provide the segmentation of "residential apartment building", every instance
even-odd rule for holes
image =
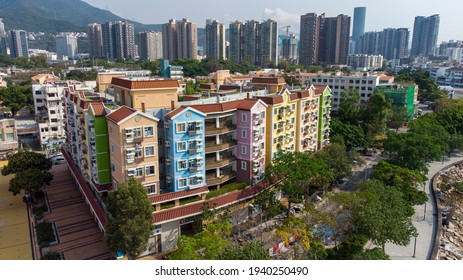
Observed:
[[[246,62],[255,65],[263,66],[265,67],[271,63],[278,64],[278,29],[277,22],[270,19],[261,23],[257,21],[253,20],[248,21],[244,24],[238,21],[230,24],[230,59],[236,63],[241,63]]]
[[[179,84],[177,80],[166,79],[166,80],[138,77],[140,78],[122,78],[114,77],[112,79],[111,86],[116,103],[120,105],[125,105],[136,110],[142,110],[142,103],[145,109],[166,108],[177,107],[178,98]]]
[[[123,106],[106,115],[108,126],[112,184],[115,190],[121,184],[126,184],[130,177],[134,177],[147,189],[148,197],[154,196],[160,194],[158,150],[158,125],[159,119],[127,106]]]
[[[331,109],[332,105],[332,92],[329,86],[320,86],[315,89],[317,97],[319,95],[319,104],[318,131],[318,150],[325,148],[330,142],[329,136],[330,136]]]
[[[105,53],[103,51],[103,39],[102,24],[92,23],[87,26],[87,36],[89,40],[89,57],[92,58],[101,58],[105,57]]]
[[[78,51],[77,38],[75,35],[65,34],[55,35],[55,40],[57,52],[58,59],[63,59],[65,58],[70,59],[74,59],[77,57]]]
[[[309,85],[306,89],[291,92],[293,98],[297,98],[298,101],[297,106],[296,137],[296,150],[300,152],[314,152],[318,150],[318,136],[320,97],[313,85]]]
[[[463,88],[463,68],[461,67],[452,67],[450,68],[445,70],[443,78],[439,84],[441,84],[446,86],[450,86],[459,88]]]
[[[4,27],[3,19],[1,17],[0,20],[0,54],[7,55],[7,38],[6,36],[7,34]]]
[[[361,38],[358,53],[376,55],[380,54],[386,59],[390,60],[403,58],[408,57],[408,51],[409,33],[408,28],[387,28],[380,32],[366,32]]]
[[[13,58],[24,57],[28,57],[28,45],[27,32],[23,30],[10,30],[10,56]]]
[[[39,134],[40,144],[44,147],[53,148],[54,143],[59,145],[65,142],[66,132],[64,126],[64,105],[63,103],[64,91],[68,88],[68,84],[61,82],[56,82],[49,84],[33,84],[32,89],[35,113]]]
[[[300,33],[301,39],[299,56],[300,54],[300,63],[305,66],[317,63],[319,61],[340,64],[346,64],[349,47],[350,21],[350,17],[345,15],[340,15],[330,18],[325,16],[325,14],[318,15],[314,13],[310,13],[301,16],[301,26]]]
[[[436,54],[437,41],[438,37],[440,20],[440,16],[436,14],[429,17],[419,16],[415,17],[411,49],[410,54],[412,57],[421,56],[427,57]]]
[[[168,60],[173,61],[177,59],[188,58],[196,58],[198,54],[198,50],[197,48],[198,44],[197,33],[197,27],[195,23],[191,22],[187,19],[182,19],[182,21],[176,21],[175,19],[171,19],[168,23],[162,25],[162,31],[163,58]]]
[[[383,56],[381,55],[376,55],[356,54],[352,54],[354,55],[349,55],[348,58],[347,65],[355,70],[362,71],[372,71],[376,69],[382,68],[383,64]]]
[[[162,33],[153,31],[147,31],[139,33],[139,55],[140,59],[154,61],[162,58],[163,54],[162,43]]]
[[[206,50],[206,56],[215,60],[224,60],[226,57],[226,50],[225,29],[225,25],[214,20],[206,20],[206,32],[205,34],[206,42],[205,46]]]
[[[365,103],[374,94],[374,90],[380,82],[380,77],[375,75],[348,76],[344,76],[339,73],[335,75],[324,74],[311,76],[306,78],[309,83],[315,85],[315,87],[324,87],[328,86],[332,92],[332,101],[333,111],[338,111],[341,100],[343,91],[349,89],[353,89],[357,90],[360,95],[360,105]]]
[[[166,166],[165,190],[169,192],[175,192],[200,188],[206,186],[205,138],[205,128],[204,120],[206,115],[203,113],[190,107],[181,107],[172,111],[164,117],[164,127],[166,131],[164,140],[165,154],[164,162]]]
[[[18,138],[17,136],[16,121],[13,119],[0,119],[0,159],[6,159],[6,157],[16,152],[19,146]]]
[[[107,22],[101,25],[102,37],[102,42],[103,56],[107,59],[134,59],[136,54],[135,43],[134,25],[127,22],[117,21],[119,22]],[[98,33],[99,28],[94,25],[91,28],[93,33],[89,33],[90,45],[96,47],[95,51],[97,52],[99,43],[99,37]]]

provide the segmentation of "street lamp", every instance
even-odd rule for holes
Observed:
[[[427,202],[425,202],[424,207],[424,214],[423,221],[424,221],[426,216],[426,212]]]
[[[415,239],[414,242],[414,249],[413,256],[411,257],[415,258],[416,256],[416,245],[418,233],[416,233],[413,235]]]

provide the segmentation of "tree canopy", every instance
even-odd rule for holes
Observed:
[[[27,106],[33,106],[33,99],[31,89],[28,87],[18,86],[14,85],[6,88],[0,89],[0,101],[4,104],[2,105],[6,107],[11,111],[13,118],[19,110]]]
[[[123,184],[119,185],[116,191],[109,192],[106,203],[108,215],[108,222],[105,227],[105,241],[109,249],[115,254],[121,252],[131,259],[135,259],[148,248],[148,241],[152,233],[153,228],[152,221],[152,214],[153,210],[151,204],[146,194],[146,189],[132,177],[131,177],[127,185]]]
[[[8,158],[8,163],[2,170],[2,175],[6,176],[10,174],[15,174],[21,171],[28,169],[44,170],[47,171],[51,168],[52,164],[51,160],[46,158],[46,156],[42,154],[20,150],[19,152],[13,155]]]
[[[333,180],[339,180],[346,177],[351,177],[352,173],[352,164],[353,160],[349,154],[348,154],[344,145],[337,143],[332,143],[326,147],[321,151],[315,154],[315,157],[320,159],[324,161],[328,165],[331,170],[333,174]]]
[[[353,148],[360,147],[365,147],[367,143],[367,139],[363,130],[359,125],[351,124],[342,121],[336,118],[332,118],[331,124],[330,124],[332,143],[336,139],[342,139],[344,144],[348,150],[352,150]]]
[[[358,124],[363,117],[363,111],[360,107],[360,95],[357,89],[345,89],[341,94],[341,99],[339,108],[337,112],[338,117],[342,122],[346,122],[350,124]]]

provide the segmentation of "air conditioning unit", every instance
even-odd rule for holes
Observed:
[[[170,147],[170,141],[167,141],[167,139],[164,143],[165,147]]]
[[[165,122],[164,124],[164,128],[168,129],[169,127],[169,123]]]
[[[172,183],[172,177],[170,176],[166,176],[166,182],[168,183]]]
[[[171,163],[171,159],[165,159],[165,161],[166,165],[170,165]]]

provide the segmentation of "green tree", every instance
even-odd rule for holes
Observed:
[[[392,111],[391,117],[390,118],[387,123],[389,128],[395,129],[397,130],[401,127],[402,127],[404,122],[408,120],[408,114],[405,108],[403,107],[395,107]]]
[[[420,205],[426,202],[428,198],[425,192],[419,189],[424,185],[427,178],[420,171],[416,170],[412,170],[388,163],[388,162],[383,160],[374,166],[371,178],[381,181],[384,184],[399,189],[403,194],[404,199],[412,205]]]
[[[339,180],[346,177],[351,177],[352,173],[352,164],[353,160],[350,155],[346,152],[346,148],[344,145],[337,143],[332,143],[326,147],[321,151],[315,154],[316,157],[323,160],[330,168],[333,174],[333,180]]]
[[[409,125],[409,132],[414,133],[432,138],[433,142],[440,145],[442,152],[448,151],[448,145],[450,138],[449,134],[444,127],[440,125],[433,114],[427,114],[413,121]]]
[[[287,85],[296,87],[300,87],[301,85],[298,80],[297,80],[295,76],[291,75],[284,74],[284,76],[283,76]]]
[[[346,122],[352,124],[358,124],[362,117],[362,111],[359,104],[360,100],[360,95],[357,89],[345,89],[341,94],[341,100],[339,108],[337,112],[338,116],[342,122]]]
[[[13,193],[13,195],[17,195],[23,190],[33,194],[41,190],[42,186],[45,184],[49,185],[53,178],[53,174],[46,170],[34,169],[25,169],[17,172],[14,178],[10,179],[9,191]]]
[[[34,68],[47,68],[49,67],[48,63],[48,59],[47,59],[46,55],[42,54],[38,54],[40,55],[37,55],[30,57],[31,64],[32,64]]]
[[[309,154],[297,152],[289,152],[287,153],[279,153],[277,157],[273,159],[270,165],[266,169],[266,176],[274,182],[278,180],[283,179],[281,186],[283,194],[287,197],[289,202],[288,211],[288,216],[291,206],[291,202],[302,199],[302,196],[308,197],[310,186],[318,186],[326,180],[332,180],[333,175],[327,164],[323,160],[313,157]]]
[[[145,60],[143,61],[141,61],[140,64],[141,69],[148,70],[150,70],[152,76],[156,76],[159,75],[160,66],[158,60],[153,61]]]
[[[148,241],[152,233],[153,228],[152,219],[152,214],[153,210],[150,202],[146,195],[146,189],[131,176],[127,185],[123,184],[119,185],[116,191],[109,192],[106,203],[108,215],[108,222],[105,227],[105,241],[110,251],[114,253],[121,252],[130,259],[134,259],[148,248]]]
[[[449,151],[455,150],[463,150],[463,135],[459,134],[451,134],[449,140],[448,144],[449,146]]]
[[[6,176],[11,174],[15,174],[21,171],[29,169],[43,170],[47,171],[51,168],[52,164],[51,160],[46,158],[45,155],[33,152],[23,151],[25,150],[20,150],[19,152],[13,155],[8,158],[8,163],[2,170],[2,175]]]
[[[423,172],[427,172],[427,164],[432,161],[441,157],[444,152],[441,143],[436,143],[434,138],[426,134],[419,134],[410,132],[408,133],[400,133],[390,132],[383,146],[385,154],[386,154],[390,163],[409,169],[416,170]]]
[[[367,107],[365,115],[365,121],[367,128],[368,134],[371,136],[375,135],[382,134],[386,131],[386,127],[387,121],[390,117],[392,113],[392,101],[385,98],[384,94],[380,93],[377,93],[371,96],[367,104]]]
[[[374,248],[376,249],[366,250],[355,255],[353,257],[354,260],[390,260],[389,256],[382,250],[378,248]]]
[[[335,139],[342,139],[342,144],[344,144],[349,151],[357,147],[365,147],[367,143],[367,140],[364,132],[359,125],[351,124],[342,121],[337,118],[332,118],[330,125],[332,142],[336,142]]]
[[[253,241],[240,246],[230,246],[225,249],[219,258],[219,259],[224,260],[269,260],[269,252],[263,248],[265,244],[261,241]]]
[[[414,211],[411,205],[405,201],[401,192],[395,188],[389,186],[385,186],[382,182],[375,180],[369,180],[358,184],[359,190],[350,194],[353,199],[345,200],[345,209],[350,212],[351,221],[356,226],[357,230],[372,240],[373,244],[379,246],[384,250],[384,245],[388,242],[403,246],[407,246],[410,242],[410,238],[416,234],[416,229],[413,225],[411,218],[413,215]]]
[[[289,243],[291,239],[296,237],[299,238],[299,242],[302,244],[300,249],[295,242],[293,245],[294,259],[304,259],[305,254],[300,254],[301,248],[303,252],[307,252],[310,248],[312,243],[314,240],[314,236],[313,231],[303,220],[293,215],[285,219],[282,224],[277,226],[276,236],[283,239],[285,243]]]
[[[33,99],[31,89],[26,87],[18,86],[13,85],[13,86],[1,89],[0,90],[0,100],[3,104],[3,106],[7,107],[11,111],[13,118],[18,111],[24,107],[33,105]]]

